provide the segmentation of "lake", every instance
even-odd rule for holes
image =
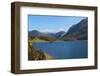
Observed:
[[[54,57],[56,59],[74,59],[83,58],[87,58],[88,56],[88,49],[87,40],[77,40],[75,41],[66,41],[52,42],[39,42],[33,43],[33,46],[38,49],[40,49],[44,52],[45,52],[50,55]]]

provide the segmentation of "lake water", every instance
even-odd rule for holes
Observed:
[[[33,46],[38,49],[40,49],[44,52],[45,52],[50,55],[54,57],[56,59],[74,59],[83,58],[87,58],[88,56],[88,49],[87,40],[78,40],[76,41],[66,41],[62,42],[64,41],[60,42],[41,42],[33,43]]]

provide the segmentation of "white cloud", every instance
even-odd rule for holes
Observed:
[[[64,28],[60,28],[59,31],[65,31],[65,29]]]

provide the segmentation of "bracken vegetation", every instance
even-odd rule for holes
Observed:
[[[49,58],[49,60],[53,59],[53,57],[49,55],[48,54],[43,52],[41,49],[37,49],[33,46],[32,45],[33,42],[36,42],[34,41],[38,42],[36,41],[40,42],[38,41],[42,42],[40,41],[45,42],[44,40],[37,39],[37,41],[36,40],[36,38],[35,37],[31,37],[30,39],[29,37],[28,44],[28,60],[48,60]]]
[[[28,43],[28,59],[31,60],[45,60],[46,58],[44,54],[41,50],[35,49],[37,48],[32,47],[32,45],[29,41]]]

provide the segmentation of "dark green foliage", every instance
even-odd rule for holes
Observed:
[[[41,36],[37,37],[42,40],[49,41],[55,41],[56,39],[52,37]]]
[[[53,37],[41,36],[35,36],[37,37],[33,36],[30,36],[28,37],[30,41],[31,40],[37,38],[41,40],[47,41],[51,41],[49,42],[54,41],[57,39]]]

